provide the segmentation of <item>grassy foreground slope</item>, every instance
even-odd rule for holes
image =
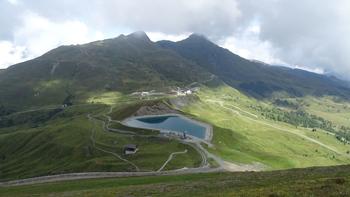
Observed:
[[[225,173],[193,174],[189,175],[123,178],[111,179],[98,179],[41,184],[25,186],[7,187],[0,188],[0,196],[95,196],[177,196],[350,196],[350,166],[337,166],[335,167],[326,167],[286,170],[284,171],[259,172]]]
[[[269,107],[267,103],[260,102],[245,96],[236,90],[224,85],[218,88],[204,88],[198,93],[199,101],[193,103],[184,108],[184,111],[195,116],[199,119],[214,125],[214,130],[213,143],[216,147],[208,149],[212,152],[222,157],[223,159],[237,163],[251,163],[258,162],[264,164],[269,169],[280,169],[300,167],[319,166],[346,164],[350,162],[350,157],[348,153],[350,146],[339,141],[330,133],[320,130],[313,132],[309,129],[294,126],[284,123],[267,119],[258,112],[253,110],[255,106]]]

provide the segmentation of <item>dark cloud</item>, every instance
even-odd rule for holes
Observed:
[[[79,19],[91,25],[108,29],[115,27],[125,27],[131,29],[140,29],[146,31],[158,31],[171,34],[187,32],[201,32],[210,35],[219,35],[232,33],[237,25],[240,13],[237,7],[236,1],[228,0],[223,0],[219,3],[211,0],[199,0],[195,1],[181,0],[174,1],[164,0],[142,0],[136,1],[116,0],[94,1],[71,1],[67,0],[61,1],[29,0],[23,2],[25,7],[43,16],[53,20],[72,19]]]

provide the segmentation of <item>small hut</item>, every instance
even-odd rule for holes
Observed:
[[[123,154],[126,155],[135,154],[138,150],[138,146],[134,144],[128,144],[124,146],[123,149]]]

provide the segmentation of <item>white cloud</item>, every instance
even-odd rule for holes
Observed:
[[[21,2],[18,0],[7,0],[10,4],[15,5],[17,5]]]
[[[297,65],[291,67],[294,67],[292,68],[305,70],[307,71],[316,73],[320,74],[324,74],[326,72],[321,68],[311,68],[303,66]]]
[[[8,41],[0,41],[0,68],[5,68],[10,65],[21,61],[26,60],[25,56],[24,58],[25,51],[25,47],[21,46],[16,46],[12,43]]]
[[[98,31],[91,30],[83,23],[77,20],[65,21],[58,23],[53,22],[48,19],[31,12],[28,12],[23,15],[22,19],[23,23],[15,31],[13,42],[5,41],[1,41],[0,50],[0,54],[1,58],[0,67],[4,68],[10,65],[24,61],[39,56],[48,51],[56,47],[61,45],[80,44],[105,38],[104,34]]]
[[[260,26],[256,23],[252,23],[252,24],[238,32],[232,35],[218,41],[218,44],[223,47],[228,49],[232,52],[244,58],[254,60],[258,60],[269,64],[282,65],[288,65],[276,56],[275,51],[270,42],[266,41],[262,41],[259,39],[260,33]]]
[[[155,42],[158,41],[163,40],[178,41],[182,40],[187,38],[191,33],[175,34],[167,34],[160,32],[146,32],[148,36],[151,40]]]
[[[18,63],[37,57],[50,50],[61,45],[80,44],[87,43],[92,41],[105,39],[109,37],[101,32],[91,30],[83,23],[79,21],[67,21],[60,23],[55,23],[39,15],[31,13],[28,13],[23,16],[24,21],[23,25],[17,29],[14,35],[14,42],[6,41],[0,41],[0,68],[5,68],[11,65]],[[179,41],[188,37],[191,33],[177,34],[167,34],[159,32],[147,32],[147,34],[152,41],[166,40]],[[130,31],[125,34],[131,33]]]
[[[66,21],[58,23],[53,22],[48,19],[33,13],[28,13],[23,16],[24,24],[15,31],[15,42],[27,46],[28,50],[35,55],[39,55],[59,45],[70,44],[79,44],[87,42],[92,40],[101,38],[101,33],[97,32],[91,33],[88,28],[85,24],[81,22],[76,20]]]

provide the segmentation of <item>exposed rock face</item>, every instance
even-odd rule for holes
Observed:
[[[140,107],[133,115],[134,116],[155,115],[159,115],[173,113],[178,113],[180,112],[171,108],[167,105],[163,103],[158,103],[153,105],[145,106]]]
[[[181,109],[190,104],[191,103],[198,101],[200,99],[195,95],[188,95],[186,96],[180,96],[173,98],[169,99],[168,101],[170,105],[165,104],[167,103],[162,102],[158,102],[150,105],[146,105],[139,108],[133,115],[134,116],[154,115],[170,114],[171,113],[180,114]]]

